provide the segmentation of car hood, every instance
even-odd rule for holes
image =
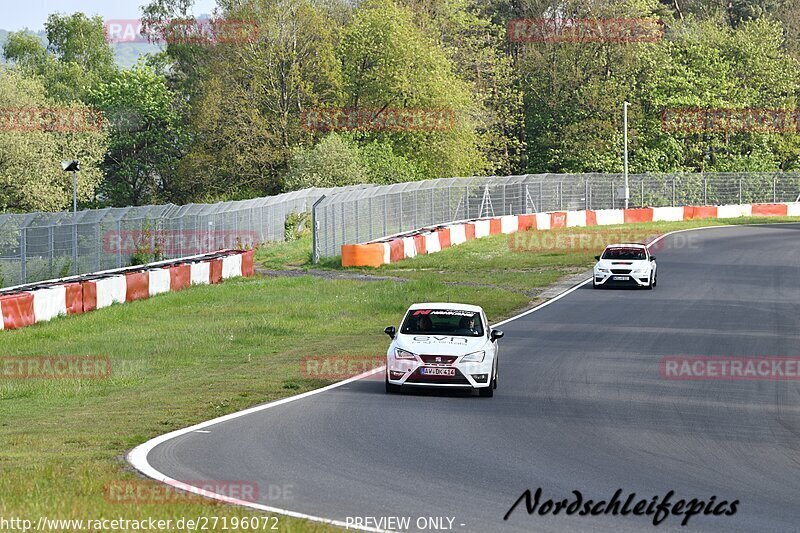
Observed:
[[[600,268],[604,268],[608,269],[613,268],[632,268],[630,269],[645,267],[649,265],[649,261],[645,260],[599,260],[596,266]]]
[[[484,349],[488,341],[486,337],[468,337],[444,335],[421,335],[399,334],[396,340],[396,347],[417,354],[442,355],[454,355],[458,356]]]

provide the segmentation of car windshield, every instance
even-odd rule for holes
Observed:
[[[611,260],[646,260],[646,253],[643,248],[623,247],[618,247],[616,248],[607,248],[602,256],[602,259]]]
[[[458,336],[479,337],[483,335],[483,327],[479,312],[459,310],[425,309],[417,309],[409,312],[401,328],[401,334],[436,334]]]

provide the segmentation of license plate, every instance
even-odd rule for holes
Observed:
[[[631,277],[627,276],[615,276],[614,275],[613,280],[618,281],[629,281]]]
[[[452,377],[455,376],[455,368],[435,368],[423,367],[421,370],[421,374],[429,376],[448,376]]]

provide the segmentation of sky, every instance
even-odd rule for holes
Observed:
[[[118,19],[138,19],[141,13],[140,7],[148,2],[148,0],[0,0],[0,29],[17,31],[26,27],[34,31],[43,30],[45,22],[49,14],[56,12],[66,13],[83,12],[89,15],[101,15],[105,20]],[[215,0],[195,0],[195,15],[210,14],[215,6]]]

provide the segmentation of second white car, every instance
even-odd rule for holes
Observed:
[[[618,285],[640,287],[647,289],[653,289],[657,284],[657,269],[656,258],[650,255],[648,247],[643,244],[635,243],[631,244],[615,244],[607,246],[602,255],[596,256],[597,262],[593,270],[593,288],[600,288],[606,286]]]

